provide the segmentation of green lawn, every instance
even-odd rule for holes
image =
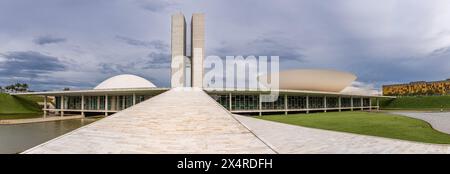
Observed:
[[[429,143],[450,144],[450,135],[434,130],[428,123],[424,121],[403,116],[382,113],[356,112],[330,112],[326,113],[298,114],[286,115],[274,115],[258,117],[256,118],[284,123],[322,129],[347,132],[391,138]]]
[[[6,94],[0,93],[0,119],[4,119],[25,118],[34,118],[38,116],[38,115],[42,115],[41,107],[36,103],[41,100],[39,97],[21,96],[12,96],[8,94]]]
[[[450,96],[401,96],[394,99],[384,99],[380,101],[380,105],[382,109],[397,109],[418,110],[439,110],[442,108],[447,111],[449,111],[450,109]]]

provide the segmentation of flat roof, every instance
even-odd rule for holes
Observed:
[[[134,94],[132,93],[139,94],[146,94],[150,92],[158,93],[159,92],[163,92],[168,90],[171,88],[119,88],[117,89],[95,89],[79,90],[59,91],[53,91],[35,92],[15,93],[11,93],[11,95],[68,95],[66,96],[75,95],[82,95],[80,94],[87,95],[101,95],[112,94],[116,95],[127,94]]]
[[[120,89],[105,89],[97,90],[93,89],[83,90],[56,91],[35,92],[15,93],[11,93],[11,95],[59,95],[74,96],[83,94],[84,95],[107,95],[105,94],[120,95],[138,94],[158,93],[167,91],[171,88],[122,88]],[[204,88],[203,90],[209,93],[245,93],[249,94],[264,93],[269,93],[274,91],[285,94],[287,93],[302,94],[312,94],[334,96],[346,96],[365,97],[388,98],[397,98],[393,96],[366,95],[354,94],[334,92],[316,91],[300,90],[285,90],[281,89],[277,90],[262,90],[254,89],[216,88]]]
[[[354,94],[335,92],[318,91],[300,90],[289,90],[285,89],[271,90],[263,90],[253,89],[225,88],[205,88],[203,89],[207,92],[218,93],[230,93],[228,92],[235,93],[260,93],[262,92],[269,93],[272,91],[276,91],[284,94],[286,93],[307,94],[317,94],[321,95],[338,96],[347,96],[366,97],[389,98],[397,98],[393,96],[368,95]]]

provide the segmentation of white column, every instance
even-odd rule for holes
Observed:
[[[47,96],[44,96],[44,107],[43,111],[44,113],[44,118],[46,118],[47,114]]]
[[[63,117],[64,115],[64,96],[59,97],[61,98],[60,109],[60,116]]]
[[[288,115],[288,98],[286,93],[284,96],[285,113],[285,115]]]
[[[324,98],[324,112],[327,112],[327,99],[325,95]]]
[[[309,97],[307,94],[306,99],[306,113],[309,113]]]
[[[353,111],[353,97],[354,96],[350,97],[351,101],[351,111]]]
[[[100,96],[96,96],[97,100],[97,110],[100,110]]]
[[[119,108],[119,103],[118,96],[113,96],[114,102],[114,106],[115,104],[114,109],[115,110],[117,111]]]
[[[133,93],[133,105],[136,105],[136,95],[137,94]]]
[[[372,98],[369,97],[369,111],[372,111]]]
[[[125,108],[125,101],[126,97],[124,96],[122,96],[122,110],[126,109]]]
[[[364,108],[364,106],[363,97],[360,98],[360,102],[361,110],[365,109]]]
[[[259,116],[262,116],[262,96],[263,95],[259,94]]]
[[[341,107],[342,109],[341,102],[341,96],[339,96],[338,101],[339,112],[341,112]]]
[[[378,111],[380,106],[379,105],[379,98],[376,98],[377,106],[377,111]]]
[[[47,116],[47,97],[48,96],[44,95],[44,110],[43,108],[44,112],[44,118],[48,117]]]
[[[81,95],[81,115],[84,117],[85,116],[84,111],[85,107],[84,109],[84,104],[85,100],[84,95]]]
[[[232,95],[230,91],[229,96],[229,110],[231,113],[232,109]]]
[[[105,94],[105,101],[104,99],[105,103],[104,104],[105,116],[108,116],[108,96],[109,95]]]

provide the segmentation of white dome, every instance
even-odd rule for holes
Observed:
[[[152,88],[156,87],[154,84],[147,80],[141,77],[135,75],[127,74],[121,74],[123,75],[118,75],[107,79],[102,82],[93,89],[111,89],[130,88]]]

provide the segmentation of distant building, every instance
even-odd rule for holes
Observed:
[[[450,93],[450,78],[445,80],[439,81],[434,81],[430,82],[422,81],[411,82],[406,84],[401,84],[383,85],[383,95],[390,96],[411,96],[432,95],[449,95]]]

